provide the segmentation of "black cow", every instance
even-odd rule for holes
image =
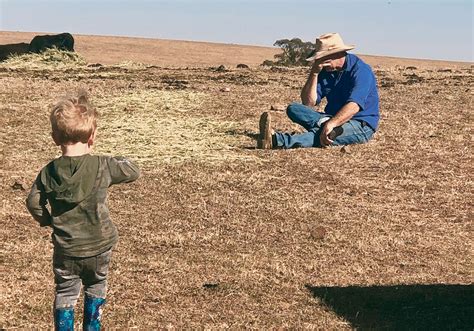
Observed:
[[[34,53],[38,53],[42,52],[47,49],[55,47],[58,49],[70,51],[74,51],[74,39],[72,35],[68,33],[63,33],[55,35],[49,35],[35,36],[30,43],[29,51]]]
[[[29,44],[27,43],[15,43],[17,44],[12,44],[0,45],[0,61],[4,61],[5,60],[9,57],[13,55],[18,55],[25,54],[29,52]]]

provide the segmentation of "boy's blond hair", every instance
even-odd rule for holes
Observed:
[[[58,145],[63,145],[74,144],[79,142],[83,143],[87,143],[94,132],[96,128],[96,119],[98,115],[95,109],[89,101],[87,93],[83,90],[81,90],[74,96],[67,96],[60,99],[53,107],[50,117],[53,138]]]

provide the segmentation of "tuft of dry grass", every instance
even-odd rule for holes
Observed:
[[[115,65],[114,67],[124,68],[129,69],[142,70],[147,68],[149,66],[145,64],[140,62],[130,61],[121,61],[121,62]]]

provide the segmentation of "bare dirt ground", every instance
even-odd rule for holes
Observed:
[[[103,324],[107,327],[233,329],[305,328],[310,329],[432,328],[473,329],[472,220],[472,122],[473,82],[471,64],[375,57],[365,57],[374,68],[380,88],[382,122],[374,140],[365,145],[353,146],[345,153],[341,148],[264,151],[254,150],[259,115],[273,105],[297,101],[308,70],[257,67],[264,59],[271,59],[275,49],[121,38],[76,36],[77,50],[88,62],[105,64],[96,68],[80,62],[62,67],[0,64],[0,240],[0,328],[49,328],[52,324],[53,279],[51,257],[50,230],[37,227],[23,203],[38,170],[59,153],[50,138],[49,107],[59,95],[86,86],[101,114],[96,152],[129,156],[140,164],[144,174],[136,183],[111,188],[109,200],[112,217],[119,230],[120,240],[114,254]],[[282,112],[271,111],[276,130],[299,130]],[[31,35],[0,32],[0,44],[18,42]],[[235,69],[237,62],[249,64],[251,69]],[[214,69],[222,63],[229,67],[224,72]]]

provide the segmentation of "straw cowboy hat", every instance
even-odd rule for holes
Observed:
[[[330,33],[322,35],[316,39],[316,48],[314,49],[306,60],[311,61],[322,58],[326,56],[331,55],[336,53],[350,50],[355,48],[355,45],[345,45],[341,37],[338,33]]]

